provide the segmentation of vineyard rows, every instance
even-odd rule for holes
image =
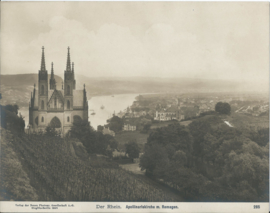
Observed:
[[[30,178],[39,196],[39,200],[76,201],[150,201],[179,201],[179,197],[173,195],[155,187],[150,182],[131,174],[120,168],[100,167],[94,166],[92,160],[83,161],[71,154],[69,146],[71,142],[63,139],[51,137],[33,135],[31,138],[26,137],[14,138],[13,143],[15,148],[20,154],[27,170]]]

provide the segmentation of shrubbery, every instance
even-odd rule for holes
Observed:
[[[177,124],[173,124],[166,127],[159,128],[152,131],[145,146],[145,151],[140,160],[140,165],[142,170],[146,170],[146,174],[162,181],[182,193],[185,199],[192,201],[257,201],[268,202],[269,174],[269,164],[268,160],[269,136],[267,130],[250,135],[237,129],[228,127],[218,116],[212,115],[194,120],[188,127]]]
[[[16,105],[8,105],[4,106],[0,105],[1,119],[1,127],[9,130],[13,132],[13,133],[20,134],[24,133],[25,123],[23,118],[20,114],[18,117],[18,111],[19,107]]]
[[[220,102],[218,102],[215,107],[215,111],[221,114],[230,114],[231,110],[231,107],[228,103],[224,102],[226,103]]]
[[[112,135],[104,135],[99,131],[95,131],[90,125],[88,121],[77,121],[76,123],[75,121],[70,131],[70,137],[79,139],[85,147],[88,153],[94,153],[106,155],[110,157],[112,157],[112,151],[117,148],[117,142]]]

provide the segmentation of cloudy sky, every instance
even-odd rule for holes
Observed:
[[[30,2],[2,2],[1,27],[2,34],[1,41],[1,74],[37,73],[40,67],[41,47],[45,46],[46,68],[50,72],[50,63],[54,62],[55,73],[62,76],[66,65],[67,46],[71,47],[71,59],[75,64],[75,72],[83,75],[97,77],[122,77],[137,76],[209,78],[214,79],[232,79],[236,80],[245,79],[255,81],[268,82],[269,70],[269,2],[240,2],[236,3],[210,2]]]

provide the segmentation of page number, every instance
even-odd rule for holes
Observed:
[[[254,209],[260,209],[260,205],[254,205]]]

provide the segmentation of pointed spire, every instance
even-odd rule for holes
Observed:
[[[51,90],[56,89],[56,82],[54,78],[54,72],[53,65],[53,61],[51,64],[51,75],[50,84],[50,88]]]
[[[85,89],[85,83],[84,85],[84,91]]]
[[[63,89],[63,80],[62,82],[62,91]]]
[[[67,61],[66,71],[70,71],[69,72],[71,71],[71,67],[70,56],[70,49],[68,46],[68,50]]]
[[[36,85],[35,83],[34,86],[34,90],[36,86]]]
[[[46,71],[45,60],[44,47],[43,45],[42,48],[42,56],[41,63],[41,67],[40,71]]]
[[[51,64],[51,72],[53,75],[54,71],[53,66],[53,61]]]

